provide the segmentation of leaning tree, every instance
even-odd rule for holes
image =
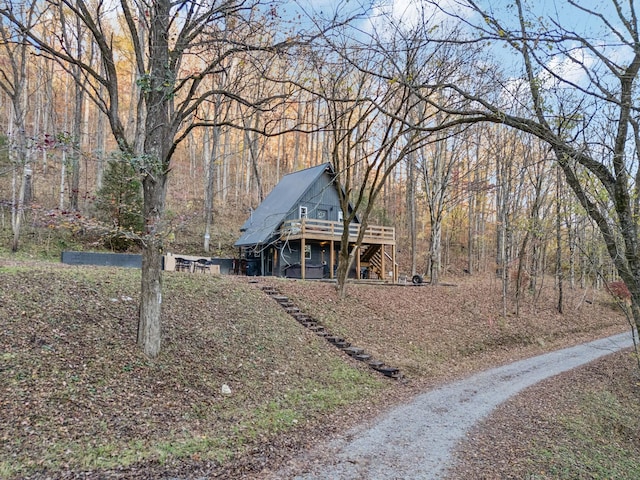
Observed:
[[[437,96],[424,97],[432,106],[455,116],[437,128],[444,128],[463,123],[491,122],[535,136],[548,146],[580,204],[598,227],[610,256],[631,294],[631,310],[636,329],[640,326],[640,246],[638,237],[640,216],[640,112],[638,78],[640,67],[640,26],[634,2],[613,0],[588,6],[576,0],[557,1],[553,11],[543,11],[533,2],[514,0],[505,9],[502,2],[490,0],[462,0],[448,11],[442,2],[429,2],[438,19],[442,13],[469,30],[453,41],[439,26],[426,24],[422,32],[425,45],[454,44],[465,50],[475,44],[496,55],[495,62],[470,63],[466,77],[452,77],[437,85],[425,81],[416,91],[437,89],[459,97],[459,104],[438,105]],[[527,95],[515,95],[525,89]]]

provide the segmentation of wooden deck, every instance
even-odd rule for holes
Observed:
[[[283,240],[305,239],[312,240],[340,241],[344,228],[343,223],[316,219],[303,219],[285,221],[280,230],[280,238]],[[362,243],[367,244],[395,245],[395,230],[393,227],[377,226],[369,226],[365,231]],[[349,228],[349,240],[354,243],[360,230],[360,224],[352,224]]]

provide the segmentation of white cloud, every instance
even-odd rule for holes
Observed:
[[[568,82],[578,85],[585,86],[589,81],[586,71],[592,71],[599,61],[595,56],[583,49],[577,49],[573,51],[573,59],[566,57],[554,57],[547,63],[546,67],[549,71],[542,76],[546,86],[551,87],[557,85],[558,81],[550,73]]]
[[[424,23],[429,26],[453,25],[458,23],[458,19],[451,15],[456,15],[460,17],[465,18],[470,15],[470,10],[465,8],[456,0],[390,0],[379,4],[374,9],[370,20],[372,28],[377,28],[387,26],[390,20],[402,28],[408,30]]]

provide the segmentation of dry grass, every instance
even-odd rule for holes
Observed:
[[[530,388],[501,406],[487,419],[475,427],[458,449],[458,465],[450,473],[449,480],[478,479],[564,479],[569,480],[584,479],[623,480],[640,478],[640,379],[636,358],[628,352],[623,352],[596,361],[582,368],[564,373]]]
[[[220,475],[226,478],[258,478],[262,468],[275,466],[316,439],[361,420],[431,384],[544,351],[625,330],[627,322],[611,306],[609,299],[594,292],[573,292],[563,316],[555,314],[553,289],[545,290],[536,303],[523,306],[521,317],[500,318],[501,304],[498,289],[491,279],[459,278],[454,286],[427,287],[350,285],[348,299],[339,301],[332,284],[266,279],[259,284],[271,283],[332,330],[392,365],[402,368],[406,382],[391,381],[347,356],[294,322],[276,303],[242,278],[173,273],[165,275],[164,351],[159,359],[149,362],[134,345],[140,272],[105,268],[85,268],[36,263],[10,265],[5,261],[0,271],[0,373],[0,432],[0,478],[98,478],[107,474],[114,478],[153,478],[159,475]],[[230,386],[231,395],[222,394],[222,384]]]
[[[275,285],[283,292],[296,300],[332,330],[363,346],[389,363],[397,366],[418,383],[450,378],[462,375],[488,365],[495,365],[591,339],[624,330],[626,323],[608,295],[591,290],[586,291],[576,290],[565,293],[565,312],[562,316],[556,312],[556,291],[547,286],[535,300],[528,297],[518,316],[514,315],[510,300],[507,318],[502,317],[502,299],[498,283],[491,277],[460,277],[454,279],[455,283],[433,287],[426,285],[419,287],[353,285],[348,288],[348,297],[341,301],[336,297],[333,286],[325,283],[307,283],[283,280],[275,281]]]

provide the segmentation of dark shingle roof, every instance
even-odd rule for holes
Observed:
[[[330,163],[325,163],[320,165],[285,175],[260,205],[252,213],[250,217],[241,228],[243,235],[234,243],[236,247],[265,244],[269,242],[275,231],[293,209],[297,207],[299,201],[307,191],[326,170],[333,171]]]

